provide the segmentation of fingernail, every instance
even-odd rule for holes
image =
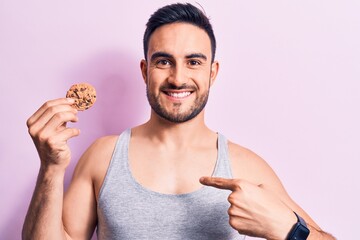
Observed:
[[[75,100],[72,98],[67,98],[67,101],[70,103],[74,103]]]

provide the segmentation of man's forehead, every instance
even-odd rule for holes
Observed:
[[[172,55],[180,55],[184,57],[193,54],[202,54],[210,58],[211,52],[211,42],[209,37],[206,32],[202,29],[198,27],[188,23],[173,23],[171,24],[167,24],[160,27],[154,31],[149,40],[148,51],[148,57],[151,57],[152,54],[156,52],[161,52],[166,53]]]

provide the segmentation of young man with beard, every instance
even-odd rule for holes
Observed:
[[[145,82],[148,99],[152,109],[150,119],[144,124],[127,130],[119,136],[107,136],[95,141],[83,155],[77,164],[72,181],[63,197],[63,183],[65,171],[70,161],[70,150],[66,142],[79,134],[79,129],[66,127],[66,122],[78,120],[77,111],[70,106],[74,103],[71,99],[59,99],[48,101],[27,121],[29,131],[39,152],[41,166],[36,187],[24,225],[23,239],[89,239],[97,226],[98,239],[243,239],[245,235],[274,239],[306,239],[310,229],[309,239],[333,239],[330,235],[320,230],[319,226],[289,197],[278,178],[265,161],[249,150],[229,141],[222,135],[211,130],[205,125],[204,112],[210,89],[218,74],[219,64],[215,59],[215,38],[209,20],[199,9],[189,4],[173,4],[160,9],[150,17],[144,37],[144,47],[145,59],[141,61],[141,71]]]

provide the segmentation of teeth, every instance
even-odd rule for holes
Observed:
[[[190,92],[184,92],[178,93],[168,92],[168,95],[176,98],[183,98],[190,95],[192,93]]]

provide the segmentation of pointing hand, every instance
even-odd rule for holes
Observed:
[[[204,185],[214,187],[220,189],[226,189],[232,191],[228,198],[230,205],[228,212],[230,225],[240,233],[250,236],[260,237],[268,239],[285,239],[290,230],[297,220],[295,215],[292,210],[275,195],[275,193],[267,189],[262,185],[256,185],[244,180],[236,179],[229,179],[213,177],[202,177],[199,182]]]

